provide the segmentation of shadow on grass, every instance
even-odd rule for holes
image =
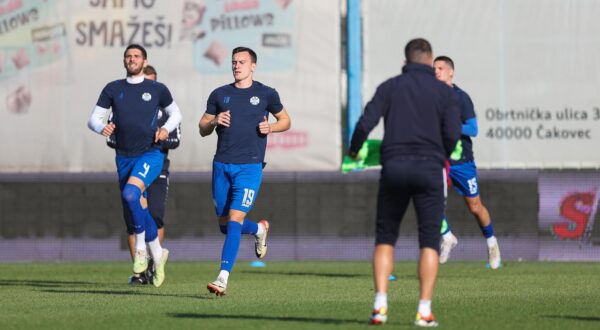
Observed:
[[[163,298],[166,297],[184,298],[199,299],[210,299],[209,297],[200,295],[189,295],[169,294],[157,292],[144,292],[135,290],[133,291],[126,291],[104,290],[40,290],[41,292],[54,293],[87,294],[105,295],[128,296],[155,296]]]
[[[44,287],[61,287],[79,285],[94,285],[99,284],[93,282],[71,281],[63,281],[41,280],[18,280],[4,279],[0,281],[0,286],[21,286]]]
[[[545,315],[541,317],[548,318],[557,319],[574,320],[585,321],[600,322],[600,317],[594,316],[585,316],[565,315]]]
[[[298,276],[311,276],[333,278],[354,278],[371,277],[371,274],[352,274],[330,273],[306,272],[296,272],[274,271],[259,271],[241,270],[240,273],[250,274],[265,275],[265,274],[270,275],[275,275]]]
[[[353,320],[349,319],[319,318],[284,316],[279,317],[277,316],[244,315],[207,314],[192,313],[168,313],[167,315],[171,317],[178,318],[205,319],[226,319],[249,320],[279,321],[304,322],[308,323],[331,324],[341,325],[342,324],[352,324],[367,325],[366,321]]]

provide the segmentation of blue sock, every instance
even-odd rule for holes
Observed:
[[[480,226],[482,233],[486,239],[491,237],[494,236],[494,231],[492,222],[490,220],[490,224],[488,226],[484,227],[482,227]]]
[[[451,229],[449,223],[447,222],[447,218],[445,214],[444,214],[442,222],[441,231],[441,235],[443,235],[451,231]]]
[[[123,200],[127,203],[128,207],[131,212],[134,228],[134,232],[137,234],[141,233],[145,231],[146,223],[146,214],[147,210],[143,209],[141,205],[140,200],[142,194],[141,190],[137,186],[130,184],[126,184],[122,192],[122,196]]]
[[[145,232],[145,242],[150,242],[156,239],[158,235],[157,228],[156,224],[149,211],[148,208],[144,209],[144,210],[146,214],[146,218],[145,225],[146,225]]]
[[[257,233],[258,229],[258,224],[254,222],[247,219],[244,219],[241,231],[241,234],[251,234],[253,235]],[[227,225],[219,225],[221,233],[226,234],[227,234]]]
[[[258,224],[255,222],[251,221],[247,219],[244,219],[241,233],[244,234],[251,234],[253,235],[257,233],[258,229]]]
[[[233,267],[239,249],[241,237],[241,233],[242,225],[235,221],[230,220],[227,225],[227,235],[223,247],[222,251],[221,264],[221,270],[225,270],[230,272]]]

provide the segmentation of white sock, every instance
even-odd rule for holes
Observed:
[[[388,294],[379,292],[375,294],[374,310],[378,310],[383,307],[387,308],[387,295]]]
[[[264,225],[262,223],[258,223],[258,227],[257,231],[255,235],[256,236],[263,234],[265,231]]]
[[[150,253],[154,261],[154,265],[159,265],[162,259],[162,248],[159,241],[158,237],[153,240],[154,241],[148,242],[148,245],[150,249]]]
[[[490,248],[496,245],[497,245],[497,238],[496,240],[495,236],[490,236],[492,237],[487,238],[487,244],[488,248]]]
[[[426,317],[430,315],[431,313],[431,300],[419,300],[418,311],[421,315],[421,316]]]
[[[228,278],[230,273],[229,272],[225,270],[221,270],[218,276],[218,278],[221,278],[226,284],[228,280]]]
[[[137,250],[141,250],[145,251],[146,250],[145,235],[145,231],[138,234],[135,234],[136,238],[135,245],[135,249]]]
[[[442,235],[442,238],[445,240],[447,240],[454,236],[451,231],[448,231],[448,232]]]

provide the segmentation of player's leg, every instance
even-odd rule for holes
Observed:
[[[209,283],[207,287],[210,292],[219,295],[225,295],[228,279],[236,259],[244,226],[247,233],[258,233],[258,225],[246,219],[246,215],[251,209],[258,192],[262,175],[262,166],[258,164],[225,164],[213,162],[213,194],[217,192],[220,196],[214,195],[215,202],[222,232],[226,233],[226,238],[222,250],[220,271],[216,281]],[[230,188],[225,192],[222,186],[222,182]],[[228,210],[228,216],[227,220],[224,215]],[[227,202],[223,202],[226,197]]]
[[[232,187],[232,192],[233,196],[232,203],[232,209],[239,210],[247,214],[251,210],[258,195],[260,186],[262,181],[262,163],[256,164],[246,164],[240,165],[234,176]],[[267,251],[267,245],[266,241],[269,228],[269,221],[262,219],[256,223],[244,217],[242,224],[242,234],[249,234],[254,236],[255,240],[255,253],[258,258],[265,258]]]
[[[433,162],[423,162],[421,166],[415,166],[416,170],[412,175],[415,193],[413,196],[413,201],[418,221],[420,256],[419,261],[420,297],[415,325],[420,326],[433,326],[437,325],[431,309],[432,299],[438,272],[441,222],[438,220],[443,216],[444,206],[444,202],[446,194],[445,175],[439,166]]]
[[[403,169],[393,165],[384,164],[381,173],[381,177],[379,185],[377,204],[376,229],[376,245],[373,257],[373,273],[374,277],[375,293],[373,309],[369,322],[371,324],[382,324],[386,322],[388,309],[387,296],[389,277],[393,270],[393,250],[398,237],[400,224],[409,202],[410,198],[409,192],[403,184],[402,175]]]
[[[148,204],[149,210],[158,228],[158,235],[159,241],[162,245],[164,241],[164,235],[165,231],[164,226],[164,220],[168,198],[169,182],[169,178],[170,174],[169,170],[170,166],[170,161],[165,154],[165,156],[162,169],[159,175],[149,187],[148,186],[147,192]]]
[[[128,246],[130,253],[132,262],[134,261],[135,251],[135,244],[136,236],[135,238],[134,228],[131,215],[126,205],[123,205],[124,209],[124,219],[126,224],[127,232],[127,240]],[[128,277],[128,283],[132,285],[143,285],[148,284],[148,280],[150,277],[146,273],[142,273],[138,274],[134,273]]]
[[[495,269],[499,268],[501,265],[501,259],[499,246],[496,238],[494,234],[494,227],[488,210],[482,202],[478,182],[477,170],[474,162],[469,162],[461,165],[461,174],[467,185],[464,190],[463,194],[465,202],[470,212],[476,219],[483,235],[486,239],[488,249],[489,263],[490,268]]]
[[[448,222],[445,213],[442,221],[441,232],[441,237],[440,254],[439,261],[441,265],[447,262],[450,256],[452,250],[458,243],[456,236],[452,233],[451,228]]]
[[[164,218],[168,196],[169,178],[169,163],[168,159],[165,159],[161,173],[146,190],[148,209],[151,216],[156,225],[158,238],[160,245],[164,247]],[[146,273],[148,279],[152,279],[154,277],[154,273],[156,266],[152,257],[149,261],[148,269]]]
[[[389,277],[393,270],[393,256],[394,246],[389,244],[382,243],[375,246],[373,257],[373,269],[375,288],[375,294],[372,314],[369,320],[369,323],[375,325],[387,323],[387,314],[388,310],[387,297],[387,285]]]
[[[123,191],[135,163],[135,158],[129,157],[117,156],[115,160],[117,167],[117,171],[119,179],[119,186],[121,193],[121,201],[123,213],[123,217],[126,227],[128,248],[130,252],[132,262],[135,262],[135,245],[136,241],[135,224],[134,226],[132,215],[127,202],[123,197]],[[134,273],[128,278],[128,284],[147,284],[147,278],[141,273]]]
[[[118,155],[115,158],[120,187],[122,203],[126,209],[125,216],[129,214],[134,237],[134,250],[137,251],[133,253],[134,274],[142,273],[147,267],[147,263],[144,262],[146,253],[146,247],[143,240],[145,236],[145,219],[140,202],[141,195],[143,190],[139,187],[129,182],[131,174],[136,164],[137,157],[129,157]]]
[[[128,203],[132,212],[133,220],[136,227],[136,254],[134,265],[134,272],[138,273],[147,270],[147,260],[141,261],[146,258],[145,248],[145,244],[149,245],[150,253],[156,265],[156,270],[153,283],[157,287],[161,285],[164,280],[164,266],[168,258],[168,250],[162,248],[158,238],[157,226],[148,209],[144,191],[158,176],[162,170],[164,155],[158,150],[152,150],[138,157],[137,161],[124,189],[124,197]],[[143,228],[140,231],[137,227],[139,226]],[[125,193],[128,190],[129,195]]]
[[[209,292],[214,293],[218,296],[226,294],[226,290],[229,273],[227,269],[229,261],[224,261],[224,259],[231,259],[230,255],[225,256],[226,252],[233,251],[231,245],[235,245],[235,238],[241,236],[241,228],[239,235],[236,234],[238,225],[231,224],[233,229],[230,234],[229,228],[231,197],[231,176],[229,172],[230,168],[229,164],[217,162],[213,162],[212,179],[212,190],[213,200],[218,221],[221,232],[226,235],[222,250],[220,271],[216,280],[206,285]],[[237,245],[239,246],[239,237]],[[237,254],[237,250],[234,252]]]
[[[446,213],[444,214],[442,223],[441,232],[441,241],[439,261],[442,264],[446,263],[450,256],[452,249],[457,246],[458,240],[456,236],[452,233],[451,227],[447,219]],[[452,185],[455,180],[456,175],[451,169],[447,161],[445,171],[446,179],[445,181],[446,185],[445,192]],[[447,196],[445,196],[446,200],[447,202]]]
[[[488,248],[489,266],[493,269],[498,269],[501,265],[501,256],[498,242],[494,234],[494,229],[492,221],[487,208],[483,204],[479,195],[477,196],[469,197],[465,196],[465,201],[470,211],[475,217],[481,230],[483,236],[485,237]]]

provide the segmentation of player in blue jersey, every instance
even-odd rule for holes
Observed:
[[[450,158],[450,169],[449,174],[456,191],[463,196],[468,209],[475,217],[487,242],[490,269],[498,269],[501,265],[501,258],[499,246],[495,236],[492,222],[488,210],[481,201],[476,167],[473,154],[471,137],[475,137],[478,132],[478,126],[473,104],[468,94],[453,83],[454,63],[451,58],[444,56],[438,56],[434,61],[434,66],[436,78],[453,88],[459,97],[461,109],[462,133],[460,143],[457,147],[463,151],[459,152],[459,156]],[[451,231],[446,218],[444,217],[442,228],[442,241],[440,251],[440,263],[444,263],[448,260],[451,250],[457,245],[458,241]]]
[[[147,244],[155,264],[153,283],[156,287],[161,286],[165,278],[165,267],[168,257],[168,249],[163,249],[158,238],[157,227],[147,207],[146,190],[159,175],[163,167],[164,155],[161,151],[160,141],[166,140],[171,132],[177,129],[181,121],[181,112],[174,101],[168,88],[161,83],[144,78],[143,68],[147,65],[147,52],[141,45],[133,44],[126,48],[123,61],[127,74],[127,78],[108,83],[102,91],[88,122],[88,127],[94,131],[107,137],[114,133],[117,147],[116,152],[116,163],[122,198],[132,216],[135,236],[135,252],[133,266],[133,272],[137,274],[144,273],[148,269]],[[163,126],[158,125],[158,115],[161,107],[170,116]],[[113,116],[110,124],[105,123],[111,108]]]
[[[158,228],[157,232],[160,244],[162,245],[164,240],[164,216],[167,202],[169,183],[169,173],[170,162],[168,155],[169,150],[177,148],[180,143],[181,130],[179,125],[176,130],[170,133],[168,138],[164,141],[160,141],[161,151],[165,156],[162,169],[160,174],[147,190],[148,209]],[[128,244],[132,260],[135,255],[135,239],[134,226],[131,215],[126,204],[122,199],[123,205],[123,214],[126,226]],[[150,258],[147,272],[139,274],[134,274],[129,277],[128,283],[134,285],[140,284],[144,285],[149,283],[153,275],[153,260]],[[146,79],[153,80],[157,80],[157,73],[155,68],[148,64],[143,70]],[[158,120],[158,125],[161,126],[168,120],[168,115],[163,109],[159,109]],[[114,132],[111,136],[107,137],[107,146],[118,150]],[[110,118],[108,122],[113,122]]]
[[[264,219],[257,223],[245,218],[256,200],[262,179],[267,138],[269,134],[288,130],[292,122],[280,99],[276,90],[252,79],[257,65],[257,55],[251,48],[237,47],[232,51],[232,67],[234,82],[215,89],[208,98],[206,111],[200,120],[199,129],[201,136],[208,136],[216,129],[218,137],[217,149],[213,160],[212,191],[215,208],[221,232],[226,235],[222,250],[220,272],[214,282],[209,283],[207,287],[210,292],[220,296],[225,294],[229,276],[236,258],[242,234],[254,235],[255,241],[255,250],[257,258],[263,258],[267,250],[266,239],[270,224]],[[275,117],[276,122],[269,123],[269,113]]]

